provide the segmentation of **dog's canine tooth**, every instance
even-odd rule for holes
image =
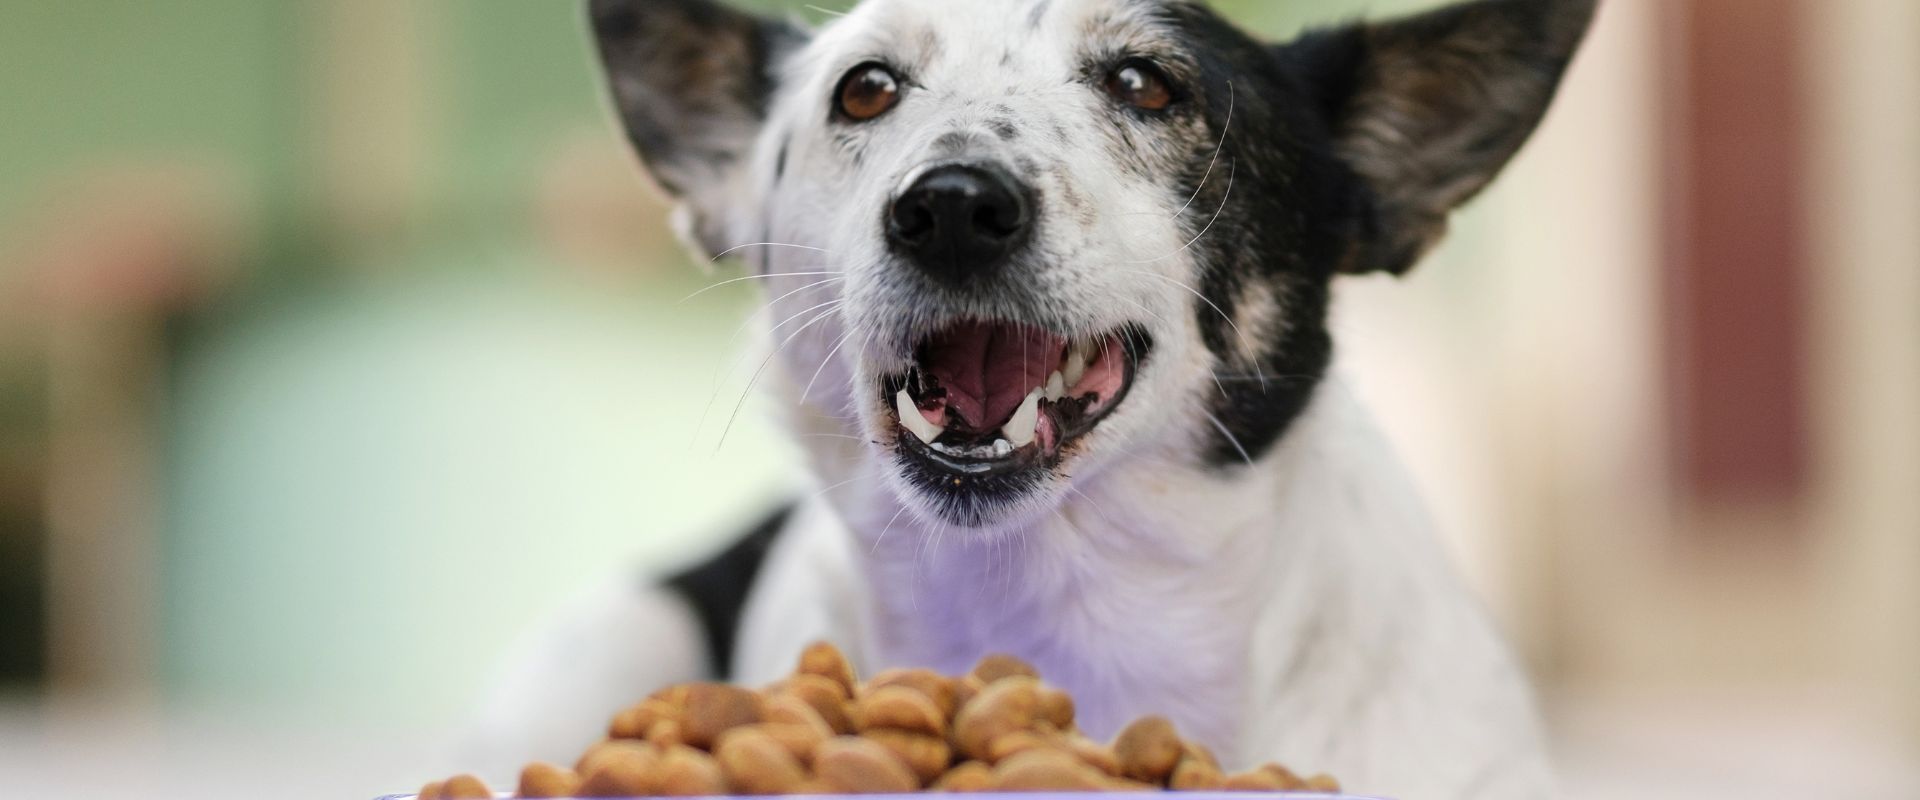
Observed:
[[[1084,376],[1087,368],[1086,346],[1078,343],[1071,346],[1061,373],[1064,386],[1069,389],[1077,385]]]
[[[1067,386],[1062,371],[1055,371],[1049,377],[1045,389],[1045,398],[1050,401],[1057,401],[1065,397]]]
[[[924,442],[930,445],[944,433],[944,428],[934,425],[922,415],[908,390],[903,389],[895,396],[898,415],[903,426]]]
[[[1042,398],[1041,389],[1035,389],[1029,394],[1008,423],[1002,428],[1002,432],[1014,448],[1026,447],[1037,438],[1037,427],[1039,420],[1039,403]]]

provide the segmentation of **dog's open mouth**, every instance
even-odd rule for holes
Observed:
[[[914,367],[885,379],[882,388],[899,430],[900,451],[909,458],[956,476],[1002,474],[1055,463],[1066,447],[1095,428],[1122,403],[1151,345],[1146,333],[1130,325],[1099,336],[1069,339],[1038,327],[1018,323],[969,321],[953,325],[923,340],[915,349]]]

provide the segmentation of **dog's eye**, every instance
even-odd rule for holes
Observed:
[[[1106,78],[1105,89],[1116,100],[1136,108],[1149,111],[1162,111],[1172,104],[1174,96],[1169,79],[1156,65],[1142,59],[1130,59],[1113,69]]]
[[[900,83],[896,76],[884,65],[869,62],[854,68],[842,80],[836,94],[837,111],[847,119],[858,122],[870,121],[888,112],[898,103],[900,96]]]

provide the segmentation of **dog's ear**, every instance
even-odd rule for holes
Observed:
[[[712,255],[725,249],[746,177],[744,167],[763,124],[776,86],[778,61],[805,43],[805,34],[793,26],[735,10],[713,0],[588,0],[588,11],[611,94],[631,142],[660,186],[681,203],[683,233]]]
[[[1484,188],[1520,148],[1544,115],[1565,70],[1591,22],[1597,0],[1476,0],[1412,17],[1311,33],[1278,49],[1279,57],[1299,74],[1329,124],[1340,157],[1362,179],[1371,195],[1364,239],[1344,269],[1351,272],[1384,271],[1400,275],[1409,269],[1445,234],[1449,213]]]

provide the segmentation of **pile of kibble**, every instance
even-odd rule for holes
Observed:
[[[1324,775],[1303,779],[1276,763],[1239,773],[1226,773],[1206,747],[1183,739],[1166,719],[1148,716],[1131,723],[1108,745],[1080,734],[1071,697],[1042,683],[1032,666],[1008,656],[988,656],[967,675],[956,678],[921,669],[890,670],[861,683],[844,655],[831,645],[817,644],[804,651],[795,675],[761,691],[717,684],[688,684],[662,690],[614,717],[606,740],[590,748],[571,768],[542,763],[529,764],[520,775],[517,798],[636,798],[669,796],[899,794],[916,792],[1295,791],[1338,793],[1338,783]],[[489,800],[495,796],[477,777],[464,775],[423,787],[420,800]]]

